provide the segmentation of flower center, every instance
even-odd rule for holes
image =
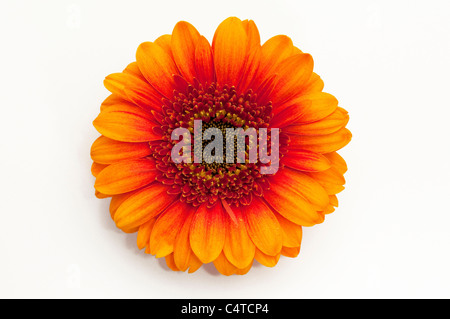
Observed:
[[[246,153],[246,159],[244,163],[238,163],[236,159],[239,149],[235,139],[228,147],[234,147],[234,160],[231,164],[226,162],[226,144],[227,129],[244,128],[268,128],[272,115],[272,107],[270,102],[266,105],[258,105],[256,95],[250,90],[244,94],[238,95],[235,88],[226,86],[220,88],[214,83],[205,88],[196,81],[179,92],[175,91],[172,100],[165,100],[162,109],[162,116],[158,117],[164,137],[162,142],[151,142],[150,147],[160,173],[157,179],[164,184],[172,185],[171,194],[181,194],[180,199],[197,206],[203,203],[208,203],[211,207],[217,200],[226,200],[227,204],[237,206],[250,204],[253,195],[262,196],[263,190],[268,188],[266,177],[259,172],[260,162],[250,163],[248,159],[248,145],[244,145]],[[215,156],[216,148],[203,158],[201,163],[174,163],[171,158],[171,149],[178,142],[171,139],[172,131],[177,128],[184,128],[188,129],[194,141],[194,120],[202,120],[202,134],[203,138],[207,129],[216,128],[222,133],[223,144],[223,159],[222,163],[215,162],[207,156]],[[219,136],[214,136],[209,140],[202,139],[202,151]]]

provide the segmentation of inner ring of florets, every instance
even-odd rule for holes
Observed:
[[[265,105],[258,105],[257,96],[250,90],[243,94],[238,94],[235,88],[226,86],[220,87],[214,83],[205,88],[198,82],[192,85],[188,85],[183,92],[174,91],[172,100],[164,100],[160,121],[163,134],[163,142],[150,142],[151,153],[155,160],[160,173],[157,178],[162,184],[171,185],[170,194],[181,194],[180,199],[197,206],[206,203],[213,205],[219,200],[225,200],[228,204],[237,206],[250,204],[253,195],[261,196],[264,189],[268,189],[268,183],[265,177],[259,170],[260,163],[251,163],[247,160],[242,163],[235,161],[231,163],[216,163],[204,158],[200,163],[175,163],[171,158],[171,151],[176,142],[171,139],[172,131],[178,128],[185,128],[194,136],[194,120],[202,120],[202,136],[208,128],[218,128],[225,139],[227,129],[244,128],[242,129],[252,128],[259,129],[268,127],[272,116],[272,107],[270,102]],[[234,156],[240,152],[235,141],[232,145],[234,149]],[[207,143],[202,143],[202,152]]]

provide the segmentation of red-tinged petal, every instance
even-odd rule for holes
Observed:
[[[208,41],[205,37],[201,36],[198,41],[196,46],[195,53],[195,68],[198,79],[201,83],[206,83],[210,84],[215,81],[215,74],[213,58],[211,47]]]
[[[274,108],[284,102],[296,96],[311,76],[314,64],[311,55],[302,53],[292,56],[281,62],[277,70],[278,77],[278,81],[272,94],[272,101],[274,105]]]
[[[136,58],[139,68],[144,76],[151,85],[163,95],[168,98],[172,97],[174,88],[173,75],[178,74],[178,70],[172,58],[167,54],[165,50],[155,43],[149,42],[144,42],[137,48]]]
[[[146,110],[160,110],[162,102],[161,101],[162,97],[160,93],[153,88],[144,78],[139,69],[136,62],[133,62],[126,67],[123,73],[116,73],[108,75],[105,79],[104,82],[105,87],[111,92],[122,99],[132,102]]]
[[[282,158],[282,163],[288,167],[302,171],[307,171],[312,172],[323,171],[331,167],[330,161],[323,155],[316,153],[308,151],[298,150],[294,150],[288,152],[286,156]]]
[[[195,258],[195,256],[192,251],[189,240],[189,235],[192,222],[195,212],[191,212],[186,218],[183,225],[179,231],[174,244],[174,260],[177,267],[179,269],[182,271],[186,271],[189,267],[193,254]]]
[[[323,218],[319,215],[313,205],[296,191],[294,190],[285,183],[282,178],[276,178],[281,170],[279,170],[275,177],[271,179],[271,189],[264,192],[264,198],[274,210],[290,221],[299,225],[306,226],[312,226],[323,222]]]
[[[267,267],[274,267],[278,262],[280,258],[281,253],[275,254],[277,255],[273,256],[265,254],[258,249],[256,249],[255,256],[255,260],[256,260],[261,264]],[[280,251],[281,252],[281,248]]]
[[[109,165],[108,167],[101,171],[96,180],[95,184],[95,188],[99,191],[105,194],[115,195],[132,191],[152,183],[155,179],[157,172],[154,161],[146,159],[136,159],[132,160],[119,162]]]
[[[136,159],[144,157],[150,155],[150,149],[148,143],[132,143],[122,142],[110,139],[104,136],[100,136],[93,144],[91,148],[91,157],[95,162],[105,164],[109,164],[124,160],[131,159]]]
[[[152,219],[145,223],[140,226],[138,231],[137,240],[137,245],[140,250],[147,247],[148,246],[150,242],[150,238],[156,219],[157,218],[152,218]]]
[[[282,245],[282,231],[278,221],[271,210],[262,200],[257,197],[254,197],[250,205],[242,207],[242,214],[245,216],[246,220],[248,234],[258,249],[268,255],[274,256],[280,252]]]
[[[159,135],[154,133],[153,128],[154,125],[150,119],[151,115],[140,108],[136,106],[124,105],[111,106],[103,110],[94,121],[93,124],[98,131],[105,136],[112,139],[124,142],[146,142],[160,139]]]
[[[97,177],[100,172],[108,166],[110,165],[106,164],[102,164],[95,162],[94,161],[91,167],[91,172],[94,177]]]
[[[196,256],[204,263],[208,263],[213,261],[218,257],[222,250],[224,245],[226,233],[226,214],[220,202],[211,208],[207,208],[206,204],[201,205],[197,210],[195,214],[192,222],[189,236],[191,247]]]
[[[242,69],[245,63],[247,43],[247,35],[242,23],[242,21],[234,17],[230,17],[221,23],[218,27],[214,35],[212,47],[216,74],[218,84],[222,86],[224,85],[235,86],[239,81]]]
[[[321,154],[334,152],[342,148],[347,145],[350,141],[352,137],[351,133],[347,128],[343,128],[338,131],[327,135],[303,136],[290,134],[289,148],[294,150],[297,149],[307,150]]]
[[[282,245],[285,247],[296,247],[300,246],[302,238],[302,227],[292,222],[280,215],[280,214],[276,213],[275,216],[277,217],[278,221],[279,222],[282,229],[283,237]]]
[[[114,215],[114,219],[118,228],[131,227],[137,227],[148,221],[162,212],[172,203],[175,197],[167,194],[168,187],[158,183],[154,183],[149,186],[137,192],[125,200],[119,207]]]
[[[156,44],[160,46],[166,53],[168,55],[173,59],[172,44],[172,35],[166,34],[157,38],[154,42]]]
[[[347,170],[347,165],[344,159],[336,152],[334,152],[330,153],[324,154],[332,164],[332,165],[339,173],[344,174]]]
[[[321,185],[316,181],[305,173],[301,172],[287,168],[279,171],[276,178],[283,181],[284,185],[285,184],[293,190],[297,192],[319,210],[321,210],[326,207],[329,203],[329,198],[327,193]]]
[[[143,109],[150,112],[153,110],[154,111],[160,112],[162,104],[162,100],[163,96],[144,79],[144,80],[134,76],[129,76],[126,83],[124,90],[128,100],[129,100]]]
[[[196,45],[200,37],[200,33],[190,23],[183,21],[179,21],[175,26],[172,35],[171,43],[174,60],[181,74],[189,83],[193,82],[194,77],[197,77],[195,66],[195,55]]]
[[[174,271],[180,271],[180,269],[178,269],[174,261],[174,257],[173,254],[172,254],[165,256],[166,263],[169,268]]]
[[[259,69],[261,58],[261,47],[257,46],[251,50],[243,68],[241,77],[240,82],[238,86],[238,93],[245,94],[248,90],[252,88],[253,83],[257,82],[255,79]]]
[[[222,252],[213,262],[217,270],[222,274],[226,276],[228,276],[232,275],[236,272],[237,268],[227,259],[223,252]]]
[[[255,246],[248,234],[246,226],[246,220],[240,208],[234,208],[233,210],[236,217],[236,223],[230,219],[228,221],[228,229],[223,250],[226,257],[232,264],[238,268],[246,268],[252,261],[254,257],[255,250]]]
[[[255,91],[257,95],[257,102],[263,105],[267,104],[271,99],[271,95],[275,88],[277,81],[277,76],[275,73],[274,75],[266,79]]]
[[[281,255],[292,258],[294,258],[298,256],[300,251],[300,247],[283,247],[281,251]]]
[[[173,252],[174,244],[178,233],[183,225],[186,218],[192,211],[192,206],[180,201],[178,201],[172,205],[163,213],[159,216],[155,224],[151,235],[150,246],[150,253],[154,255],[158,258],[163,257]]]
[[[338,103],[337,99],[330,94],[322,92],[314,93],[307,95],[302,95],[291,100],[290,105],[281,110],[278,107],[276,110],[277,112],[271,122],[271,126],[282,128],[289,125],[300,123],[308,123],[317,121],[327,117],[336,110]]]
[[[349,120],[348,114],[344,114],[338,107],[332,114],[318,121],[310,123],[304,124],[298,124],[287,126],[282,131],[288,134],[303,135],[327,135],[336,132],[346,126]]]

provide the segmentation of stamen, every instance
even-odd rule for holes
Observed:
[[[180,86],[181,92],[175,91],[172,100],[163,100],[162,115],[158,115],[158,121],[162,126],[156,130],[165,132],[163,142],[150,143],[152,155],[156,160],[160,175],[156,178],[166,185],[172,185],[171,194],[181,194],[181,199],[196,206],[206,203],[210,206],[214,205],[219,199],[231,206],[249,205],[253,195],[262,196],[263,190],[268,189],[268,181],[259,171],[260,163],[236,163],[236,157],[238,152],[236,140],[234,144],[234,163],[226,163],[226,128],[268,128],[272,114],[272,107],[270,102],[266,105],[258,105],[255,94],[251,90],[238,96],[235,88],[226,86],[219,87],[214,82],[205,89],[198,81],[194,81],[194,85]],[[223,163],[208,163],[207,159],[203,159],[202,163],[188,163],[175,164],[170,158],[172,146],[177,142],[171,140],[171,134],[174,129],[182,127],[187,129],[194,135],[194,120],[202,120],[202,134],[209,128],[218,128],[222,133],[224,140],[224,158]],[[202,151],[209,142],[202,142]],[[248,158],[248,144],[246,151]]]

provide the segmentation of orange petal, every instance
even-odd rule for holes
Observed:
[[[96,189],[95,194],[95,196],[100,199],[104,199],[112,196],[110,195],[105,194],[98,192]]]
[[[166,34],[157,38],[154,42],[156,44],[160,46],[166,53],[168,55],[173,59],[172,44],[172,35],[168,34]]]
[[[125,92],[125,87],[127,79],[129,75],[122,73],[115,73],[108,75],[104,80],[104,86],[112,93],[124,99],[127,99],[127,96]]]
[[[323,171],[331,167],[331,164],[328,159],[324,156],[320,154],[308,151],[300,150],[293,150],[288,152],[286,156],[282,158],[282,163],[287,166],[291,168],[303,171],[307,171],[311,172],[318,171]]]
[[[338,150],[342,148],[350,142],[352,135],[350,131],[345,128],[343,128],[338,131],[331,134],[324,135],[306,136],[295,135],[291,134],[289,135],[290,139],[289,145],[290,149],[298,149],[307,150],[318,153],[330,153]]]
[[[340,192],[344,189],[345,179],[339,171],[332,167],[332,168],[322,172],[308,173],[308,175],[318,182],[326,191],[330,195],[336,194]]]
[[[174,271],[180,271],[180,269],[178,269],[174,261],[174,257],[173,254],[172,254],[165,256],[166,263],[169,268]]]
[[[229,276],[235,273],[237,269],[226,257],[223,252],[214,260],[214,264],[217,270],[222,274],[226,276]]]
[[[173,94],[174,84],[173,75],[178,74],[178,70],[172,58],[167,54],[165,50],[155,43],[149,42],[144,42],[137,48],[136,58],[139,68],[146,79],[152,86],[167,98],[171,98]]]
[[[191,255],[194,255],[191,248],[189,240],[189,234],[193,218],[195,212],[191,212],[186,218],[178,234],[174,243],[174,260],[178,268],[182,271],[186,271],[190,264],[191,259],[192,259]]]
[[[198,270],[203,264],[195,255],[196,254],[192,253],[191,252],[189,260],[189,264],[188,266],[189,268],[188,273],[192,273]]]
[[[167,194],[168,187],[157,182],[137,192],[125,200],[119,207],[114,215],[114,219],[118,228],[131,227],[135,227],[139,226],[158,215],[172,203],[175,196]]]
[[[243,20],[242,23],[247,35],[247,52],[250,52],[253,48],[257,47],[261,47],[260,42],[260,35],[257,27],[253,20]]]
[[[325,208],[329,203],[329,198],[327,193],[319,183],[305,173],[301,172],[287,168],[286,169],[280,170],[278,178],[284,182],[287,185],[297,192],[319,210]]]
[[[127,104],[130,102],[125,99],[121,97],[116,94],[111,94],[103,101],[100,107],[100,111],[102,111],[110,106],[115,106],[123,104]]]
[[[311,226],[323,222],[323,218],[317,212],[313,205],[296,191],[291,187],[288,186],[283,179],[277,175],[283,170],[279,170],[275,176],[270,180],[270,190],[264,192],[264,199],[269,203],[271,207],[284,217],[289,220],[299,225],[306,226]]]
[[[112,196],[109,209],[111,216],[111,217],[114,221],[114,216],[117,210],[124,201],[137,192],[138,192],[138,190],[127,193],[121,194],[120,194]]]
[[[109,165],[108,167],[101,171],[96,180],[95,187],[101,193],[114,195],[129,192],[147,185],[153,182],[157,174],[155,164],[152,160],[144,159],[136,159],[132,160],[119,162]]]
[[[138,66],[137,62],[132,62],[131,64],[130,62],[127,66],[123,71],[123,73],[131,75],[138,78],[143,81],[146,82],[146,80],[144,76],[142,74]]]
[[[148,143],[130,143],[122,142],[110,139],[104,136],[100,136],[93,144],[91,148],[91,157],[94,161],[98,163],[109,164],[123,160],[130,159],[135,159],[144,157],[150,155],[150,149]]]
[[[282,255],[287,257],[294,258],[298,256],[300,251],[300,247],[283,247],[281,251],[281,253]]]
[[[261,70],[262,74],[268,77],[276,73],[279,66],[281,62],[285,60],[292,55],[294,46],[291,39],[284,35],[278,35],[273,37],[268,40],[262,45]]]
[[[255,259],[261,264],[267,267],[273,267],[278,263],[281,254],[279,253],[274,256],[269,255],[265,254],[258,249],[256,249],[255,255]]]
[[[191,247],[196,256],[204,263],[208,263],[214,261],[220,254],[223,248],[226,234],[225,213],[220,202],[211,208],[207,208],[206,204],[201,205],[197,210],[195,214],[192,222],[189,236]]]
[[[143,224],[139,227],[137,238],[137,245],[140,250],[147,247],[149,245],[150,241],[150,236],[156,220],[156,218],[152,218],[147,222]]]
[[[193,79],[197,76],[195,68],[195,56],[196,44],[199,40],[200,36],[199,32],[190,23],[183,21],[179,21],[175,26],[172,35],[172,49],[174,60],[181,74],[185,79],[188,83],[193,83]]]
[[[174,245],[176,237],[184,223],[185,219],[192,212],[192,206],[180,201],[177,201],[158,217],[151,235],[150,246],[150,253],[156,255],[157,258],[165,256],[173,252]]]
[[[111,106],[103,110],[95,120],[93,123],[97,131],[109,138],[124,142],[145,142],[153,140],[157,140],[161,137],[152,131],[154,124],[149,120],[150,114],[138,107],[124,104],[124,105]]]
[[[323,214],[325,214],[325,215],[333,213],[335,211],[335,207],[331,206],[333,205],[328,205],[326,209],[323,210]]]
[[[339,204],[338,199],[336,195],[329,195],[330,200],[330,204],[335,207],[338,207]]]
[[[307,123],[320,120],[330,115],[336,110],[338,103],[337,99],[330,94],[322,92],[306,95],[302,95],[291,100],[291,104],[280,111],[280,107],[275,110],[277,112],[271,122],[271,126],[276,127],[283,127],[294,124],[301,123]]]
[[[304,94],[308,94],[322,91],[324,87],[324,83],[322,79],[321,79],[319,75],[313,72],[310,78],[304,86],[302,90],[303,95]]]
[[[247,53],[246,54],[247,42],[247,35],[242,23],[238,18],[230,17],[221,23],[218,27],[215,33],[212,46],[217,82],[221,85],[225,85],[236,86],[239,82],[240,77]]]
[[[211,47],[208,41],[205,37],[201,36],[198,41],[196,46],[195,53],[195,68],[198,79],[201,83],[206,83],[210,84],[215,81],[215,74],[213,58]]]
[[[349,120],[348,114],[345,114],[338,108],[330,115],[318,121],[310,123],[304,124],[297,124],[288,126],[283,129],[283,132],[290,134],[301,135],[324,135],[331,134],[345,127]]]
[[[255,250],[255,246],[249,236],[247,230],[245,217],[242,213],[241,208],[234,208],[233,210],[236,217],[236,222],[234,222],[230,219],[228,219],[228,229],[223,250],[226,257],[232,264],[238,268],[246,268],[252,261],[254,257]]]
[[[280,214],[276,213],[275,215],[277,218],[279,222],[282,229],[283,237],[283,239],[282,243],[284,247],[296,247],[300,246],[302,238],[302,227],[292,222],[280,215]]]
[[[266,254],[273,256],[280,252],[282,245],[282,231],[278,221],[269,207],[265,204],[258,197],[254,197],[250,205],[242,207],[242,212],[246,219],[248,234],[257,248]]]
[[[314,64],[311,55],[302,53],[294,55],[281,62],[277,70],[278,76],[278,81],[272,94],[272,101],[274,105],[274,108],[285,101],[296,96],[301,90],[304,85],[311,76]]]
[[[334,152],[330,153],[324,154],[332,164],[332,165],[339,173],[344,174],[347,170],[347,165],[344,159],[336,152]]]
[[[252,263],[251,263],[246,267],[242,269],[237,269],[235,273],[237,275],[244,275],[248,273],[251,268],[253,264],[253,260]]]
[[[108,164],[102,164],[94,162],[93,163],[91,167],[91,172],[94,177],[97,177],[100,172],[108,166]]]

